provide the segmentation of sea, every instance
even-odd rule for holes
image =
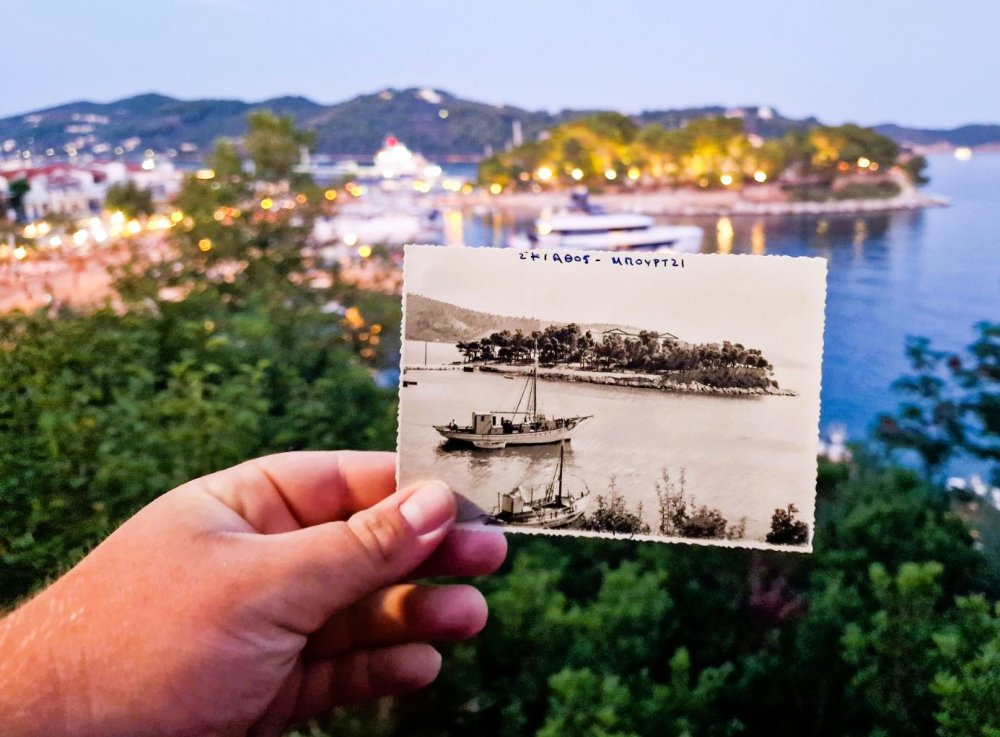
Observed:
[[[867,437],[879,413],[894,411],[902,398],[892,389],[893,381],[910,370],[903,350],[909,336],[929,337],[934,347],[957,352],[975,340],[975,323],[985,320],[1000,321],[1000,155],[977,155],[965,162],[945,154],[929,156],[927,192],[951,198],[951,206],[911,212],[846,216],[689,217],[661,218],[662,223],[693,224],[704,228],[703,252],[822,256],[829,261],[821,418],[824,431],[840,427],[855,441]],[[527,229],[531,222],[487,214],[468,213],[450,226],[462,228],[466,246],[504,246],[513,232]]]
[[[928,191],[951,198],[950,207],[857,216],[771,216],[662,218],[663,223],[694,224],[704,228],[703,252],[821,256],[829,261],[820,431],[845,430],[850,440],[866,439],[879,413],[894,411],[901,399],[891,385],[910,369],[903,349],[909,336],[927,336],[936,348],[957,352],[974,340],[977,321],[1000,320],[1000,156],[981,155],[964,162],[945,155],[930,157]],[[773,511],[793,503],[806,520],[811,517],[815,476],[815,416],[800,405],[804,397],[737,398],[661,393],[592,385],[542,381],[539,386],[541,408],[552,416],[593,414],[595,419],[582,422],[565,448],[564,475],[569,493],[608,494],[612,488],[655,529],[658,519],[658,490],[684,491],[690,504],[718,510],[731,524],[743,522],[746,540],[763,540]],[[431,425],[455,421],[468,424],[471,409],[502,409],[517,402],[523,381],[480,372],[416,371],[407,376],[417,383],[402,389],[401,440],[403,481],[432,476],[443,478],[465,496],[465,515],[492,511],[502,494],[518,484],[526,495],[541,493],[556,469],[558,454],[549,446],[492,451],[447,449]],[[444,214],[446,228],[459,229],[467,246],[505,246],[511,234],[530,227],[530,221],[470,212]],[[460,359],[452,344],[406,344],[406,365],[433,365]],[[983,470],[971,461],[948,470],[962,475]]]

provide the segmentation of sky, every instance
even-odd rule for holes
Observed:
[[[123,0],[49,0],[45,2],[5,2],[0,8],[0,27],[4,28],[6,70],[0,77],[0,117],[81,99],[105,102],[151,90],[184,98],[217,97],[256,101],[287,94],[301,94],[326,104],[391,87],[429,86],[480,101],[538,109],[609,108],[626,112],[703,105],[770,105],[792,117],[815,115],[825,122],[898,123],[923,127],[948,127],[977,122],[1000,122],[1000,95],[995,94],[1000,51],[994,35],[1000,26],[1000,4],[992,0],[962,0],[946,3],[917,0],[840,0],[834,3],[797,0],[688,0],[509,0],[493,4],[478,0]]]

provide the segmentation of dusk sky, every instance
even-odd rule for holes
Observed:
[[[1000,51],[994,37],[1000,25],[1000,4],[989,0],[945,3],[916,0],[845,0],[831,4],[788,0],[668,2],[661,1],[515,0],[492,4],[454,0],[360,0],[352,3],[312,0],[93,0],[87,3],[54,0],[35,3],[4,3],[0,23],[4,30],[6,71],[0,78],[0,117],[80,99],[108,101],[149,90],[186,98],[219,97],[253,100],[298,93],[327,104],[388,87],[431,86],[473,99],[537,109],[610,108],[626,112],[710,104],[768,104],[791,116],[817,115],[823,122],[898,123],[928,127],[951,127],[970,122],[1000,122],[1000,95],[995,94]]]

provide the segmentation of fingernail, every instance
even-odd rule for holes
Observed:
[[[438,481],[434,481],[423,485],[406,500],[400,507],[400,514],[417,535],[422,535],[436,530],[453,518],[455,513],[455,503],[453,494],[446,485]]]

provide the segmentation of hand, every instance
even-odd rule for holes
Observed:
[[[457,508],[453,494],[436,481],[395,492],[393,453],[306,452],[268,456],[191,482],[164,495],[136,514],[66,575],[0,623],[0,720],[5,735],[123,735],[280,734],[288,724],[346,704],[427,686],[438,674],[441,656],[426,642],[465,639],[483,628],[487,614],[484,598],[473,587],[415,585],[399,581],[426,576],[486,574],[498,568],[506,552],[505,539],[496,532],[452,529]]]

